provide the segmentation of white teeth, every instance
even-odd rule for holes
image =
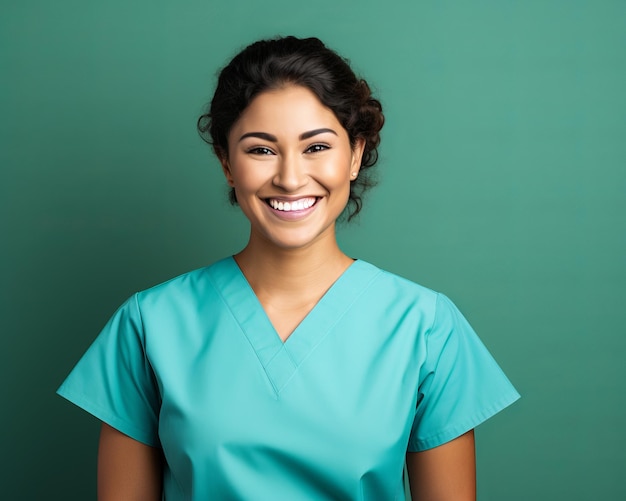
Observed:
[[[304,210],[310,207],[315,204],[316,198],[314,197],[309,197],[289,202],[285,202],[274,199],[269,199],[269,204],[273,209],[287,212],[292,211],[299,211]]]

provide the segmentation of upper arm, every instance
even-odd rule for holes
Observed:
[[[407,468],[413,501],[476,501],[475,447],[473,430],[470,431],[451,441],[435,448],[419,452],[407,452]]]
[[[162,491],[162,454],[160,449],[148,446],[129,437],[103,422],[101,430],[98,453],[98,501],[131,500],[142,501],[161,501]]]

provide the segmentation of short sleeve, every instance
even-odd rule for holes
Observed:
[[[136,440],[151,446],[160,446],[158,436],[158,416],[160,405],[160,396],[154,375],[145,351],[145,341],[139,308],[135,294],[118,309],[57,391],[57,393],[109,425]]]
[[[518,399],[519,395],[508,379],[455,305],[444,295],[438,294],[435,317],[432,327],[426,335],[426,359],[420,370],[417,405],[408,448],[412,452],[433,448],[456,438],[489,418]]]

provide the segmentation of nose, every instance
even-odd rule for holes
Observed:
[[[273,179],[273,184],[287,192],[294,192],[307,184],[308,180],[304,160],[297,154],[291,154],[287,155],[282,155],[277,165],[277,170]]]

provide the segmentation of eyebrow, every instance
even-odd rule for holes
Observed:
[[[240,138],[239,141],[241,141],[246,138],[250,137],[254,137],[266,140],[272,142],[277,142],[277,140],[276,136],[267,133],[261,132],[251,132],[243,134]]]
[[[329,128],[321,128],[302,133],[299,137],[300,140],[304,140],[323,133],[331,133],[337,136],[338,134],[333,130]]]
[[[263,132],[250,132],[244,134],[240,137],[239,141],[249,137],[253,137],[265,140],[276,143],[278,141],[277,137],[271,134]],[[337,136],[339,135],[333,130],[329,128],[321,128],[302,133],[299,137],[300,140],[305,140],[320,134],[325,133],[331,133]]]

